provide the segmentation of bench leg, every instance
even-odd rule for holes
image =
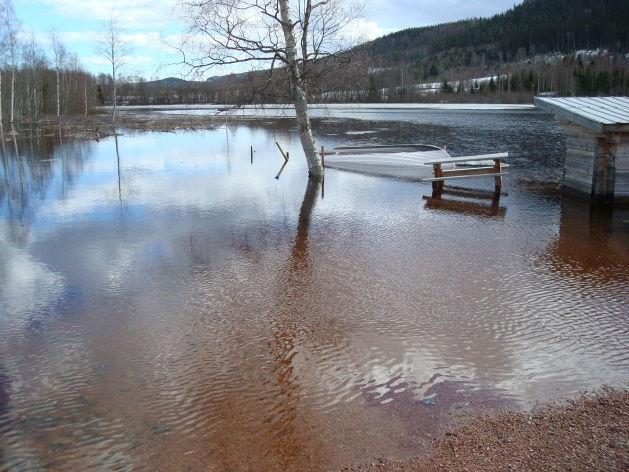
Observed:
[[[496,176],[495,178],[494,176],[495,188],[495,193],[499,195],[501,192],[502,180],[501,176]],[[495,159],[494,162],[494,172],[497,173],[501,173],[501,162],[499,159]]]
[[[444,182],[442,181],[435,181],[432,183],[433,191],[433,195],[437,194],[441,194],[443,192]],[[435,178],[443,177],[443,174],[441,164],[437,163],[433,165],[433,173]]]
[[[433,181],[432,184],[432,197],[435,198],[440,198],[442,193],[443,193],[443,181]]]
[[[494,178],[495,180],[495,192],[496,194],[500,194],[501,192],[501,176],[500,178],[499,176]]]

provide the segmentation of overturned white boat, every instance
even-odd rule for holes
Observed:
[[[404,144],[402,145],[375,145],[338,147],[330,151],[325,151],[324,160],[325,167],[329,168],[408,179],[421,180],[428,180],[434,178],[434,167],[437,163],[444,172],[452,171],[458,168],[487,168],[494,165],[495,161],[507,158],[508,153],[499,153],[469,156],[453,157],[444,149],[437,146],[421,144]],[[506,168],[506,163],[501,165]]]

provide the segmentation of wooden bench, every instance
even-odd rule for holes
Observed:
[[[456,179],[478,177],[494,177],[495,187],[495,191],[499,193],[501,189],[502,178],[506,173],[501,170],[503,169],[501,159],[508,157],[508,153],[495,153],[481,155],[457,157],[446,159],[439,159],[425,162],[429,165],[432,164],[434,177],[423,179],[426,182],[432,182],[435,190],[439,191],[443,191],[443,182],[447,180]],[[480,161],[493,160],[494,166],[447,169],[442,168],[442,164]]]

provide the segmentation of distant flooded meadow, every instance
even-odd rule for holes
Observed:
[[[313,125],[318,143],[329,149],[337,145],[407,143],[445,144],[452,155],[508,151],[510,168],[499,199],[491,197],[492,179],[463,181],[476,191],[454,188],[439,197],[426,184],[327,169],[323,185],[308,181],[294,121],[287,118],[220,119],[207,131],[168,133],[128,133],[98,141],[14,138],[3,140],[0,180],[0,470],[160,469],[167,470],[328,470],[382,456],[396,458],[421,453],[452,419],[484,406],[529,408],[541,401],[564,399],[606,385],[625,387],[629,381],[629,212],[594,207],[560,194],[562,137],[552,117],[532,110],[390,110],[385,112],[338,116],[319,114]],[[291,153],[284,170],[275,140]]]

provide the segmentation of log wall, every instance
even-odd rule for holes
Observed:
[[[598,148],[598,139],[596,135],[584,128],[570,124],[562,122],[561,126],[565,136],[565,141],[566,149],[564,166],[563,187],[570,191],[583,194],[589,196],[593,193],[594,170]]]
[[[567,192],[579,194],[592,200],[603,200],[612,201],[629,199],[629,133],[597,134],[583,127],[562,121],[561,126],[566,138],[566,150],[564,167],[563,186]]]
[[[615,154],[615,187],[614,191],[615,195],[615,199],[629,199],[629,134],[623,134],[621,135],[617,135],[617,141],[618,141]]]

